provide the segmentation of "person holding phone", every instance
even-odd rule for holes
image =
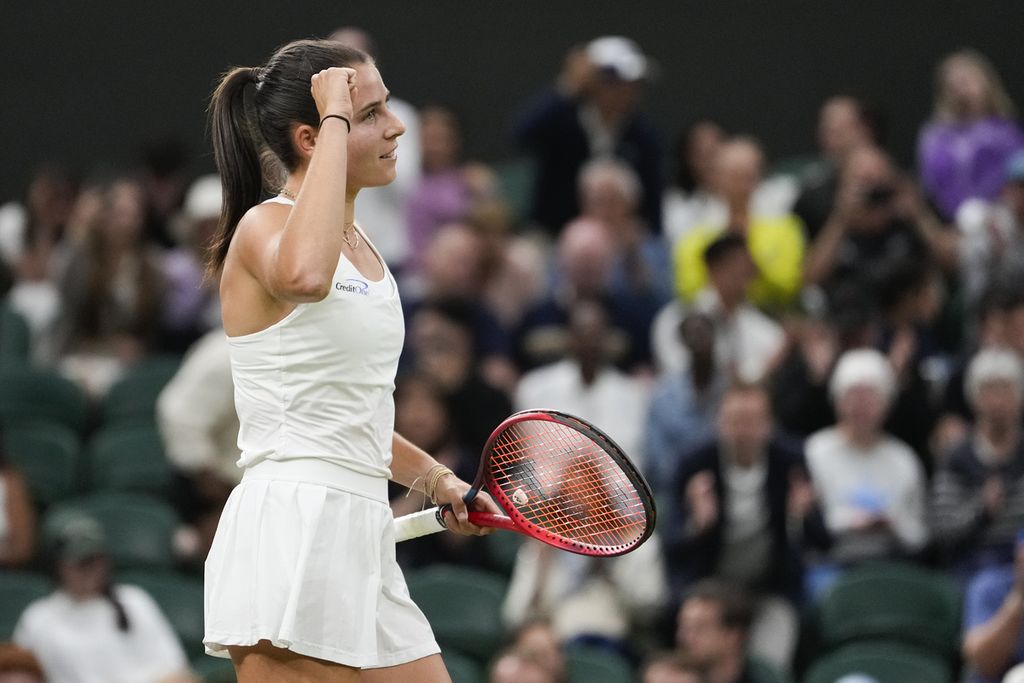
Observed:
[[[395,558],[393,523],[387,495],[388,478],[454,507],[449,526],[459,533],[484,533],[467,521],[466,482],[394,432],[394,378],[405,332],[396,283],[362,226],[354,221],[356,196],[362,188],[384,185],[394,180],[398,141],[405,127],[387,106],[388,92],[373,60],[365,53],[333,41],[302,40],[280,47],[264,66],[229,70],[213,94],[211,105],[211,137],[224,191],[223,210],[208,266],[219,273],[223,321],[230,349],[243,477],[226,504],[206,566],[206,648],[210,654],[232,657],[240,683],[328,680],[339,681],[449,683],[449,678],[425,617],[412,602]],[[264,182],[260,163],[270,155],[287,171],[278,195],[260,204]],[[473,500],[473,508],[497,513],[498,507],[484,495]]]

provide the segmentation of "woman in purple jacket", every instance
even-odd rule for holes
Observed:
[[[922,128],[918,142],[918,165],[922,184],[930,199],[945,219],[952,221],[961,202],[972,197],[994,199],[1002,186],[1005,162],[1012,153],[1024,147],[1024,133],[1015,121],[1016,110],[990,60],[974,50],[964,49],[953,53],[940,62],[936,72],[936,98],[932,117]]]

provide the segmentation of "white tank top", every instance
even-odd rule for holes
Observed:
[[[312,457],[328,461],[372,477],[390,477],[391,450],[394,425],[393,384],[404,339],[404,322],[396,282],[387,267],[374,249],[383,267],[384,279],[375,282],[366,278],[341,254],[328,296],[322,301],[297,305],[284,319],[259,332],[228,338],[235,391],[235,402],[240,424],[238,443],[241,453],[238,465],[248,468],[264,460],[281,461]],[[267,201],[294,205],[290,200],[277,197]]]

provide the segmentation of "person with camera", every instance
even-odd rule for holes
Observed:
[[[875,146],[864,146],[851,153],[840,170],[839,190],[833,210],[823,229],[812,242],[805,261],[804,278],[806,284],[820,286],[829,292],[835,283],[856,278],[865,286],[864,291],[868,294],[892,260],[929,258],[946,270],[955,269],[957,261],[956,233],[945,228],[930,210],[914,183],[900,174],[887,154]]]

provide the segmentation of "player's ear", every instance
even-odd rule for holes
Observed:
[[[291,135],[293,147],[296,151],[298,157],[304,161],[308,161],[312,155],[315,145],[318,132],[317,128],[308,124],[298,124],[293,126]]]

